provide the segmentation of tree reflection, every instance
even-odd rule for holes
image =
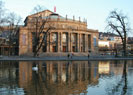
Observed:
[[[126,60],[124,60],[124,65],[123,65],[123,73],[122,74],[121,80],[114,86],[114,85],[112,85],[113,86],[111,91],[109,90],[107,91],[108,95],[127,95],[127,61]],[[111,86],[111,85],[110,85]]]
[[[20,61],[16,66],[13,62],[13,64],[5,63],[0,65],[0,78],[1,82],[0,83],[0,88],[2,84],[3,86],[1,87],[7,88],[8,93],[13,90],[15,89],[17,91],[13,93],[17,93],[21,87],[20,93],[23,93],[22,92],[27,95],[75,95],[90,94],[90,90],[94,91],[94,95],[97,94],[103,95],[99,93],[98,93],[100,88],[101,93],[105,94],[104,90],[106,89],[100,87],[102,86],[102,87],[107,84],[104,82],[108,81],[107,85],[106,94],[107,95],[131,95],[132,87],[132,82],[128,79],[132,78],[132,75],[128,75],[133,73],[128,71],[133,70],[132,61],[130,63],[128,60],[128,67],[127,67],[127,61],[116,61],[116,63],[108,61],[103,61],[98,63],[98,61],[70,61],[71,62],[63,61],[45,61],[41,62],[37,61],[33,62],[34,61]],[[37,67],[39,69],[33,69],[33,67]],[[5,92],[2,89],[3,93]],[[128,72],[128,74],[127,75],[127,70]],[[122,62],[122,64],[119,63]],[[131,67],[131,68],[127,68],[130,67]],[[99,75],[104,75],[102,76]]]
[[[127,61],[124,61],[123,74],[122,76],[124,83],[122,94],[122,95],[126,95],[127,91]]]

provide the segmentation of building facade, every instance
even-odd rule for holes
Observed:
[[[20,27],[19,34],[19,55],[32,55],[34,51],[34,45],[33,47],[34,41],[34,30],[36,29],[35,25],[37,26],[38,25],[36,24],[32,24],[35,23],[35,18],[39,18],[38,22],[41,23],[43,22],[41,21],[47,21],[47,22],[44,27],[44,31],[46,31],[50,26],[54,27],[54,29],[51,29],[47,35],[44,43],[39,51],[39,53],[43,55],[44,53],[47,54],[59,54],[57,53],[68,54],[69,52],[78,53],[84,53],[86,54],[91,53],[95,54],[98,53],[98,30],[95,30],[87,29],[87,22],[85,21],[82,22],[79,17],[79,20],[75,20],[74,16],[73,19],[68,19],[66,15],[66,17],[63,17],[58,14],[52,12],[48,10],[46,10],[29,16],[25,19],[25,25],[24,27]],[[40,28],[39,25],[40,25],[39,23],[38,27]]]
[[[19,47],[18,42],[19,37],[18,39],[18,37],[19,33],[18,35],[18,31],[16,28],[16,33],[17,34],[13,35],[13,30],[15,30],[15,29],[8,26],[4,26],[6,27],[2,27],[2,29],[0,29],[0,56],[3,55],[8,56],[13,55],[11,56],[18,55],[19,48],[17,47]]]

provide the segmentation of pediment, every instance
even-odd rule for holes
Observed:
[[[49,10],[45,10],[40,12],[27,16],[30,17],[41,17],[39,16],[43,17],[50,16],[48,15],[53,14],[53,12]]]

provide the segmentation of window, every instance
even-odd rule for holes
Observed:
[[[53,52],[57,52],[57,47],[55,46],[53,46],[52,49]]]
[[[83,35],[85,34],[81,35],[81,39],[79,40],[81,40],[81,44],[84,44],[85,40],[85,35]]]
[[[73,52],[75,52],[75,46],[73,46],[72,49]]]
[[[76,34],[72,34],[72,42],[75,43],[76,43]]]
[[[47,48],[45,44],[42,48],[42,51],[45,52],[46,52]]]
[[[66,43],[67,39],[67,34],[65,32],[62,36],[62,42],[65,43]]]
[[[66,50],[66,46],[63,46],[63,52],[64,52],[68,51]]]
[[[93,38],[93,40],[94,42],[93,41],[95,48],[97,45],[96,38]]]
[[[57,42],[57,33],[53,33],[52,36],[52,40],[53,42]]]

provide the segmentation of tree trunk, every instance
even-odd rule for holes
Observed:
[[[124,57],[128,56],[127,55],[126,52],[127,54],[126,49],[126,32],[123,33],[125,33],[124,38],[123,48],[124,52]]]

